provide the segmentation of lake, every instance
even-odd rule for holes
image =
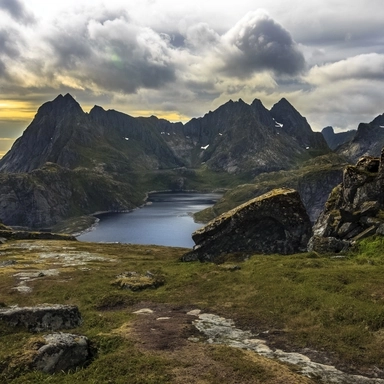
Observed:
[[[194,213],[213,205],[222,195],[214,193],[203,194],[197,193],[154,193],[149,196],[148,200],[149,204],[140,209],[127,213],[110,213],[102,214],[97,216],[100,220],[94,229],[77,237],[79,241],[100,242],[114,242],[138,244],[150,244],[192,248],[194,245],[191,235],[194,231],[202,226],[203,224],[195,223],[191,215]]]

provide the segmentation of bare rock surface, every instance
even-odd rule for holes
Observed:
[[[344,170],[342,183],[333,189],[326,203],[325,208],[319,217],[313,229],[314,235],[309,244],[309,250],[313,250],[321,253],[328,252],[339,252],[345,249],[347,244],[367,236],[384,233],[382,230],[384,222],[384,196],[382,192],[384,188],[384,149],[380,158],[368,156],[361,157],[357,162],[355,166],[347,166]]]
[[[182,257],[183,261],[199,260],[204,261],[217,261],[220,256],[230,253],[242,253],[247,254],[254,253],[273,254],[271,253],[290,254],[306,250],[307,244],[311,234],[311,225],[310,220],[297,191],[291,189],[279,188],[253,199],[221,215],[202,228],[194,232],[192,237],[196,244],[193,250]]]
[[[348,374],[339,370],[333,366],[315,362],[305,355],[295,352],[288,352],[278,349],[273,350],[268,346],[266,341],[248,331],[244,331],[236,327],[233,320],[207,313],[200,313],[195,315],[199,318],[193,321],[194,326],[207,337],[207,342],[211,344],[222,344],[234,347],[253,351],[265,357],[278,360],[296,366],[302,375],[312,378],[320,378],[321,382],[328,383],[353,384],[375,384],[384,383],[384,379],[365,377],[366,376]]]
[[[66,372],[83,366],[91,359],[92,355],[88,337],[65,333],[55,333],[43,336],[44,342],[37,350],[32,363],[33,368],[40,371],[51,374],[61,372]]]
[[[27,328],[28,331],[35,332],[47,331],[48,330],[71,329],[80,326],[82,322],[81,316],[77,306],[69,305],[56,305],[44,304],[36,307],[12,307],[0,308],[0,320],[1,320],[12,326],[21,326]]]

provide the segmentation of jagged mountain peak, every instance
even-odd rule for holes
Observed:
[[[53,113],[62,115],[63,114],[82,114],[84,113],[79,103],[68,93],[64,96],[60,93],[54,100],[44,103],[38,110],[37,116],[40,115],[44,115]]]
[[[282,98],[281,100],[272,106],[271,113],[274,114],[281,114],[288,113],[295,116],[295,117],[299,116],[299,117],[303,118],[301,115],[286,98]]]

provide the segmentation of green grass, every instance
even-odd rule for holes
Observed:
[[[279,341],[290,348],[309,348],[329,354],[333,362],[363,368],[384,365],[384,277],[383,237],[363,239],[345,258],[332,258],[311,253],[288,256],[270,255],[255,255],[240,264],[241,270],[230,271],[222,266],[208,263],[183,263],[178,260],[185,250],[165,247],[70,242],[29,241],[30,244],[41,244],[51,247],[75,247],[77,251],[104,256],[108,260],[88,262],[88,271],[75,267],[64,267],[58,277],[38,279],[31,283],[34,291],[30,294],[20,294],[11,289],[14,284],[13,274],[27,264],[38,270],[42,265],[36,263],[40,251],[33,248],[20,250],[15,242],[10,242],[1,249],[6,253],[0,256],[0,260],[14,258],[19,262],[15,265],[0,269],[0,283],[1,301],[8,305],[34,305],[44,303],[77,304],[84,319],[83,325],[74,331],[89,337],[98,351],[97,357],[89,366],[71,374],[59,374],[52,376],[16,369],[23,348],[33,336],[20,329],[12,329],[0,323],[0,343],[4,346],[0,351],[0,381],[16,383],[67,383],[71,382],[92,383],[177,383],[177,369],[187,369],[174,356],[164,353],[143,351],[129,335],[125,337],[115,332],[125,324],[132,325],[136,318],[131,308],[139,303],[166,303],[176,307],[200,308],[235,320],[237,326],[256,332],[279,331]],[[213,346],[203,352],[218,364],[229,366],[237,382],[247,382],[251,374],[262,382],[268,382],[270,371],[266,372],[261,365],[252,365],[240,351]],[[147,270],[164,277],[166,283],[159,288],[134,292],[119,289],[111,284],[119,273],[133,271],[145,274]],[[204,380],[209,383],[216,383],[213,371]]]

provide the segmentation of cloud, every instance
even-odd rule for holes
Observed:
[[[187,29],[185,43],[190,49],[200,51],[205,49],[209,49],[216,46],[220,43],[220,35],[211,28],[210,28],[208,24],[200,22],[200,23],[194,25]]]
[[[255,72],[264,71],[272,71],[278,75],[296,75],[303,71],[305,64],[305,60],[297,45],[292,38],[289,32],[264,12],[257,11],[249,13],[227,32],[223,39],[228,49],[227,56],[223,70],[230,75],[240,77],[246,77]]]
[[[96,17],[87,17],[74,23],[72,19],[67,21],[61,21],[49,31],[49,35],[46,40],[52,52],[51,56],[55,58],[51,63],[46,64],[54,77],[72,77],[80,87],[95,90],[119,91],[126,93],[133,93],[142,88],[156,89],[175,79],[175,64],[173,56],[175,48],[171,46],[169,35],[155,33],[151,28],[138,25],[131,21],[128,17],[114,14],[107,13]]]
[[[0,29],[0,55],[15,58],[19,56],[19,50],[17,44],[17,43],[20,39],[20,36],[17,30],[14,29],[9,27],[8,29]]]
[[[365,54],[352,57],[333,63],[328,64],[321,66],[316,65],[310,70],[306,79],[309,83],[317,85],[337,81],[341,81],[349,79],[363,79],[384,81],[384,54],[370,53],[372,54]]]
[[[35,19],[33,15],[26,9],[23,3],[19,0],[0,0],[0,10],[2,10],[9,14],[13,19],[19,22],[28,23],[26,24],[34,23]]]

